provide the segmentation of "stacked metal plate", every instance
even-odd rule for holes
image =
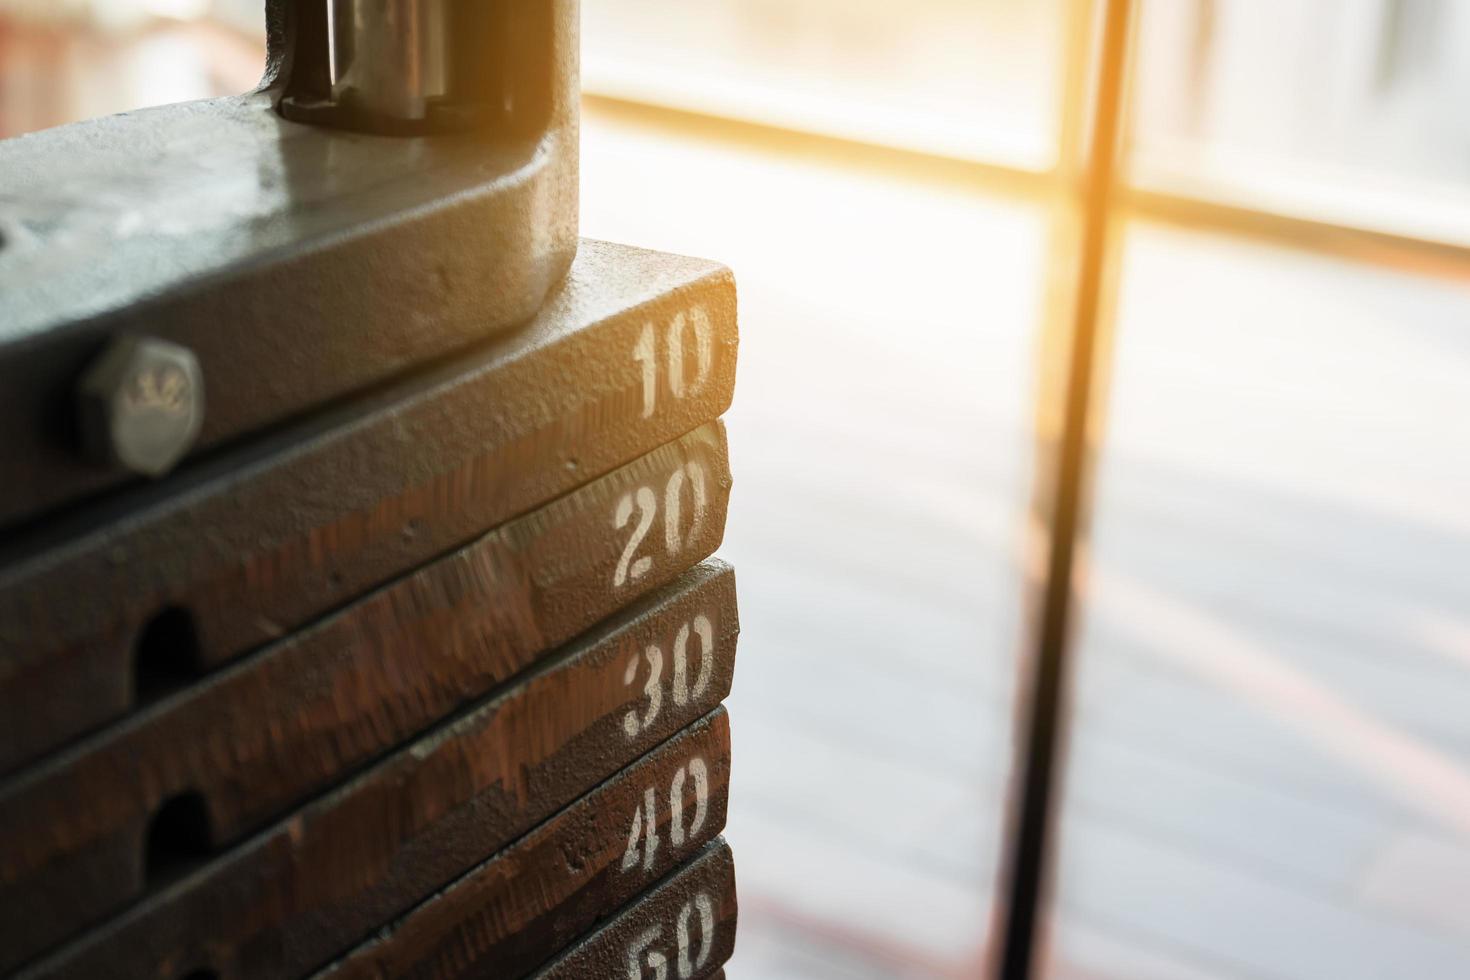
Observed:
[[[0,971],[24,977],[715,977],[733,950],[736,908],[731,854],[722,839],[730,761],[726,697],[739,629],[733,570],[711,556],[722,537],[731,482],[722,413],[732,398],[737,344],[734,282],[726,269],[704,261],[583,240],[568,274],[529,324],[409,368],[194,456],[160,481],[123,483],[45,505],[45,479],[27,480],[34,520],[17,504],[0,555]],[[197,378],[131,346],[108,367],[119,411],[179,411]]]

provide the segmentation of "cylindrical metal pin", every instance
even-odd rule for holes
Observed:
[[[450,75],[447,0],[328,0],[330,18],[332,101],[353,106],[356,110],[398,120],[423,120],[430,100],[447,94]]]

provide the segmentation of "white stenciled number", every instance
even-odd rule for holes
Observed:
[[[707,765],[702,758],[694,757],[674,775],[670,791],[670,841],[675,846],[679,846],[699,833],[706,820],[709,790]],[[683,817],[683,795],[687,779],[693,779],[695,790],[695,812],[686,830]]]
[[[621,529],[628,525],[636,505],[639,515],[638,522],[627,542],[620,557],[614,576],[614,586],[621,586],[646,574],[652,563],[651,557],[633,558],[652,525],[656,515],[657,501],[652,489],[644,487],[633,493],[625,494],[619,501],[614,517],[615,528]]]
[[[698,614],[691,623],[682,625],[675,639],[673,653],[672,697],[675,704],[681,707],[702,697],[711,679],[714,656],[713,625],[705,614]],[[692,689],[689,685],[688,650],[692,624],[692,634],[699,639],[699,668]]]
[[[634,349],[633,358],[641,365],[643,398],[642,409],[642,417],[647,418],[652,416],[656,408],[657,392],[657,369],[654,327],[649,323],[644,325]]]
[[[703,697],[711,682],[715,657],[713,624],[708,615],[701,613],[680,626],[673,643],[673,660],[670,695],[676,707],[683,708]],[[627,662],[623,676],[624,687],[634,687],[638,682],[641,664],[647,664],[647,678],[642,687],[645,702],[640,713],[639,707],[632,707],[624,715],[622,728],[629,739],[634,739],[651,727],[662,709],[664,701],[662,685],[664,660],[663,649],[650,643],[641,655],[634,653]],[[692,637],[697,640],[697,667],[691,684],[690,654]]]
[[[664,510],[666,550],[672,558],[697,536],[700,530],[707,505],[707,490],[703,465],[695,461],[689,461],[671,474],[665,488]],[[691,519],[687,534],[682,532],[682,497],[687,482],[691,499]]]
[[[657,716],[662,705],[662,690],[660,686],[663,658],[660,648],[650,644],[643,653],[649,669],[649,676],[643,692],[647,698],[647,706],[641,721],[636,709],[630,709],[624,717],[623,728],[629,738],[635,737],[642,731],[650,727]],[[626,669],[624,677],[625,686],[633,685],[637,676],[639,659],[636,654],[630,661]]]
[[[645,963],[652,972],[652,980],[668,980],[667,957],[660,951],[648,948],[661,937],[662,927],[655,925],[641,932],[630,945],[627,951],[628,980],[644,980],[645,976],[644,969]]]
[[[682,978],[689,978],[708,961],[713,945],[714,921],[713,902],[707,894],[699,893],[691,903],[685,903],[678,916],[676,931],[678,952],[677,961],[678,976]],[[699,918],[700,938],[698,954],[692,958],[689,930],[691,916],[697,910]]]
[[[714,947],[715,929],[714,902],[707,893],[701,892],[683,904],[678,914],[675,927],[676,951],[676,973],[678,980],[688,980],[708,963]],[[663,937],[662,925],[653,925],[642,931],[627,947],[628,980],[669,980],[668,956],[656,946]],[[697,952],[690,936],[697,916],[699,934]]]
[[[676,400],[697,395],[708,379],[713,361],[713,330],[709,314],[701,305],[690,310],[677,312],[666,326],[664,339],[665,353],[665,367],[668,389]],[[642,386],[642,417],[651,417],[656,409],[659,386],[656,344],[657,336],[652,322],[645,324],[633,349],[633,359],[640,365]],[[692,376],[687,374],[686,360],[692,348],[694,367]]]
[[[667,339],[667,366],[670,390],[677,400],[698,393],[708,377],[712,359],[711,325],[708,314],[703,307],[695,307],[686,315],[682,312],[676,315],[669,325]],[[685,348],[686,330],[691,331],[696,363],[694,376],[686,382],[685,373]]]
[[[645,789],[643,802],[634,812],[627,848],[621,863],[621,870],[628,871],[642,863],[644,872],[652,870],[654,855],[661,841],[657,832],[656,813],[657,796],[652,786]]]
[[[676,772],[672,780],[669,795],[670,841],[673,846],[679,847],[694,839],[703,827],[707,818],[709,794],[709,776],[707,763],[696,755]],[[642,802],[633,815],[626,849],[620,867],[625,872],[640,867],[646,873],[652,871],[656,852],[661,842],[657,827],[657,810],[658,794],[652,786],[644,790]],[[686,826],[684,799],[685,787],[692,781],[694,789],[694,811]]]
[[[702,464],[692,460],[684,463],[671,474],[665,485],[663,497],[665,550],[669,558],[674,558],[696,539],[702,529],[708,505],[708,492],[705,470]],[[629,525],[636,509],[639,518],[623,549],[614,573],[614,587],[620,587],[645,575],[652,568],[652,557],[646,556],[638,557],[637,553],[654,522],[658,508],[658,498],[650,487],[640,487],[636,491],[624,494],[618,503],[614,516],[614,527],[620,530]],[[686,485],[690,502],[688,528],[684,528],[684,500]]]

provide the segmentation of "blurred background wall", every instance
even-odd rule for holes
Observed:
[[[1048,975],[1071,978],[1461,978],[1470,968],[1470,343],[1466,331],[1470,244],[1470,6],[1450,0],[1145,0],[1135,37],[1119,237],[1105,327],[1111,353],[1077,655]],[[1040,451],[1034,421],[1055,357],[1041,342],[1051,300],[1071,276],[1054,219],[1073,204],[1065,120],[1085,3],[1064,0],[584,0],[583,233],[718,258],[737,270],[743,310],[740,380],[730,426],[737,484],[725,550],[740,570],[743,632],[733,709],[736,766],[729,833],[741,858],[742,927],[731,977],[977,977],[989,943],[1027,613],[1026,516]],[[262,70],[261,5],[253,0],[0,0],[0,134],[13,135],[89,116],[249,89]]]

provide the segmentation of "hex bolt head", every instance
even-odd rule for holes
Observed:
[[[197,438],[204,416],[204,387],[202,371],[193,353],[183,346],[154,338],[127,336],[115,338],[84,372],[77,387],[77,411],[84,447],[92,459],[153,477],[163,476],[182,458]]]

